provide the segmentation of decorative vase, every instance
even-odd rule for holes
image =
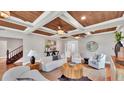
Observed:
[[[122,43],[120,41],[116,43],[115,48],[115,54],[117,58],[118,56],[118,52],[120,51],[120,47],[123,47]]]

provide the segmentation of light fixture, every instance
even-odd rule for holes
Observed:
[[[10,12],[8,11],[0,11],[0,18],[6,18],[10,17]]]
[[[81,20],[85,20],[86,18],[86,16],[82,16],[81,19]]]
[[[65,33],[61,28],[62,27],[58,26],[58,34],[61,35]]]
[[[76,36],[73,38],[77,39],[80,39],[80,36]]]

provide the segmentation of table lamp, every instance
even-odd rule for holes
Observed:
[[[28,54],[28,55],[30,58],[30,60],[31,64],[35,64],[35,59],[37,55],[36,51],[32,50],[30,50]]]

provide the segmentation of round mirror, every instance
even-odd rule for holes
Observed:
[[[87,48],[90,52],[94,52],[98,49],[98,45],[97,42],[93,41],[91,41],[87,43]]]

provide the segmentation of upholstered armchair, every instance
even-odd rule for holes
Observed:
[[[95,55],[89,59],[88,64],[88,65],[97,69],[100,69],[105,68],[106,56],[107,55],[101,54],[97,55]]]

